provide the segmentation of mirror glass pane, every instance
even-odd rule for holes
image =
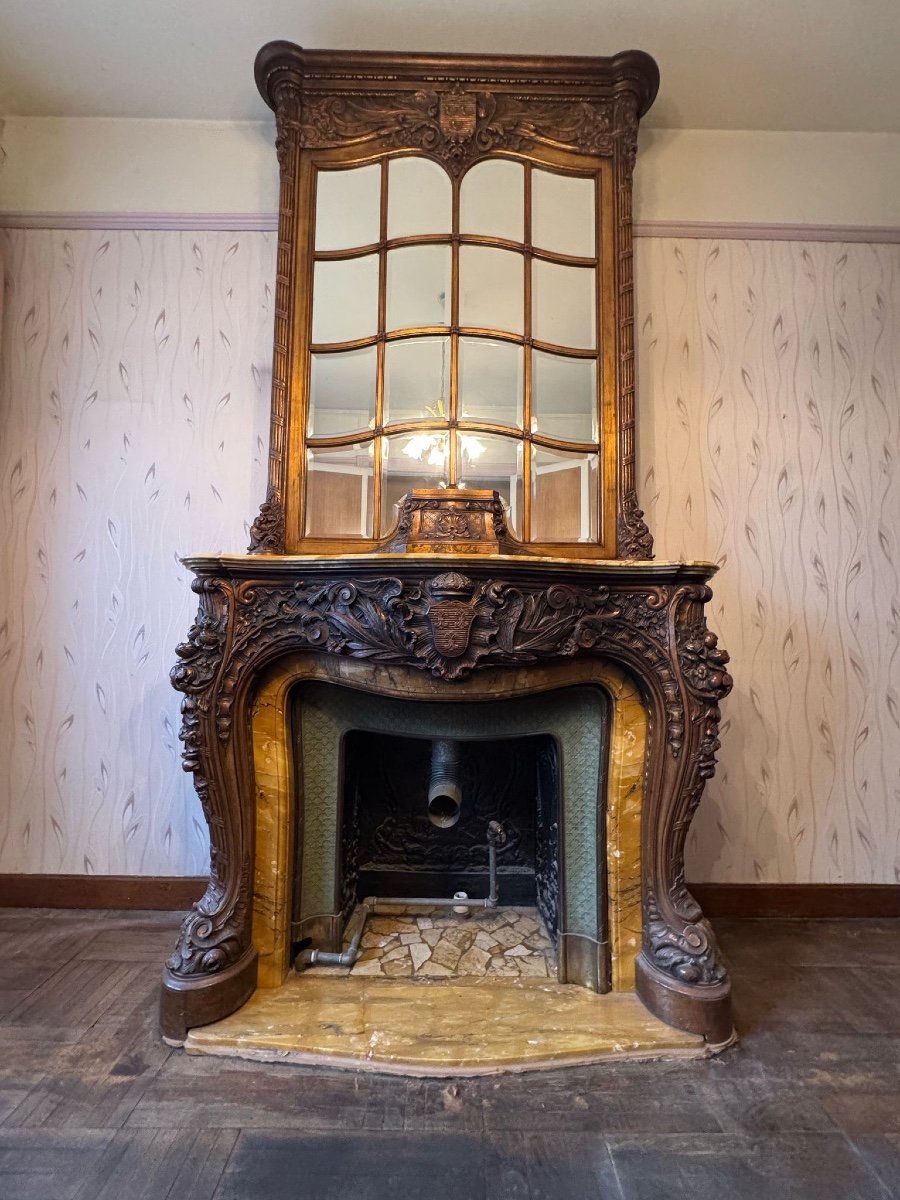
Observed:
[[[372,244],[379,240],[380,222],[380,189],[381,167],[377,164],[342,170],[318,171],[316,177],[316,211],[315,248],[320,251],[346,249]]]
[[[449,325],[451,288],[451,248],[442,244],[399,248],[389,251],[387,258],[387,330],[394,330],[413,327]]]
[[[384,424],[445,416],[449,415],[449,382],[450,356],[449,337],[434,337],[388,342],[385,347],[385,373],[383,418]]]
[[[450,234],[452,219],[452,185],[446,171],[433,161],[416,157],[402,157],[391,161],[389,165],[388,210],[387,234],[389,238],[426,234]]]
[[[372,537],[374,442],[361,445],[307,449],[306,513],[306,535],[312,537]]]
[[[562,452],[535,445],[532,454],[532,495],[531,540],[538,542],[584,542],[597,540],[598,476],[598,457],[596,453],[585,454]]]
[[[423,432],[414,434],[399,434],[382,438],[382,481],[381,528],[383,533],[388,533],[397,521],[397,506],[408,490],[416,488],[435,488],[447,485],[449,469],[449,433]]]
[[[522,443],[515,439],[493,434],[472,433],[460,431],[458,435],[459,482],[461,487],[480,489],[494,489],[498,491],[507,510],[511,531],[518,536],[521,516],[521,490],[517,485],[521,477],[522,463]]]
[[[375,416],[377,353],[374,345],[357,350],[328,354],[312,354],[311,359],[311,383],[308,426],[309,435],[315,437],[332,437],[367,429]]]
[[[524,166],[511,160],[494,159],[480,162],[471,168],[463,178],[460,190],[460,232],[500,237],[520,242],[524,242]]]
[[[460,324],[464,326],[494,329],[520,334],[524,332],[524,257],[519,253],[494,248],[462,245],[459,252],[460,264]]]
[[[332,343],[352,340],[377,334],[378,256],[374,254],[352,259],[315,263],[312,332],[313,343]]]
[[[459,413],[462,420],[476,420],[522,428],[524,348],[512,343],[476,338],[460,337],[459,345]]]
[[[596,319],[595,269],[564,266],[535,259],[533,263],[533,336],[540,340],[572,348],[591,349],[595,347]]]
[[[577,442],[597,442],[596,360],[567,357],[534,350],[532,362],[532,431]]]
[[[532,242],[534,246],[557,253],[593,257],[595,253],[595,183],[593,179],[561,175],[536,169],[532,174]]]

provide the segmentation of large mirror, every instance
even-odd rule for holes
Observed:
[[[457,179],[426,155],[400,154],[361,164],[318,163],[314,172],[315,213],[306,433],[306,537],[382,539],[396,523],[398,505],[410,488],[495,488],[502,498],[512,534],[528,543],[596,543],[601,537],[601,349],[598,235],[601,196],[598,167],[544,166],[510,156],[479,160]]]

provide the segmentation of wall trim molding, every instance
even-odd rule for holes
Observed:
[[[179,910],[188,908],[204,893],[207,877],[177,877],[45,874],[0,874],[0,907]]]
[[[0,212],[0,228],[17,229],[31,229],[135,231],[148,230],[173,231],[235,232],[277,232],[277,213],[130,212],[29,212]]]
[[[900,918],[900,885],[884,884],[766,884],[697,883],[687,885],[708,917],[780,918]]]
[[[243,213],[161,212],[11,212],[0,212],[0,228],[29,229],[137,231],[277,232],[277,216],[275,212]],[[900,226],[878,226],[712,222],[646,221],[637,220],[634,227],[635,237],[685,239],[839,242],[880,244],[900,244]]]
[[[676,221],[636,221],[634,230],[635,236],[649,238],[770,241],[846,242],[855,243],[890,244],[900,243],[900,226],[882,226],[833,225],[790,223],[680,222]]]
[[[708,917],[779,918],[900,918],[900,885],[882,884],[765,884],[697,883],[688,886]],[[177,877],[33,874],[0,874],[0,907],[183,910],[201,897],[206,885],[206,877]]]

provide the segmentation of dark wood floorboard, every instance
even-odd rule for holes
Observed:
[[[7,1200],[377,1200],[428,1197],[468,1200],[724,1200],[900,1200],[900,921],[723,921],[716,923],[732,972],[740,1045],[714,1061],[620,1065],[474,1080],[421,1080],[186,1056],[162,1044],[155,1019],[161,963],[174,941],[176,913],[0,909],[0,1199]]]

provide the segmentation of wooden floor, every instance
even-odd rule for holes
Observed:
[[[0,1197],[4,1200],[339,1200],[453,1200],[675,1200],[876,1200],[900,1196],[900,921],[718,922],[718,930],[732,969],[741,1045],[715,1060],[662,1064],[628,1064],[454,1083],[190,1057],[164,1047],[155,1028],[160,964],[170,949],[178,917],[163,913],[140,914],[0,909]]]

